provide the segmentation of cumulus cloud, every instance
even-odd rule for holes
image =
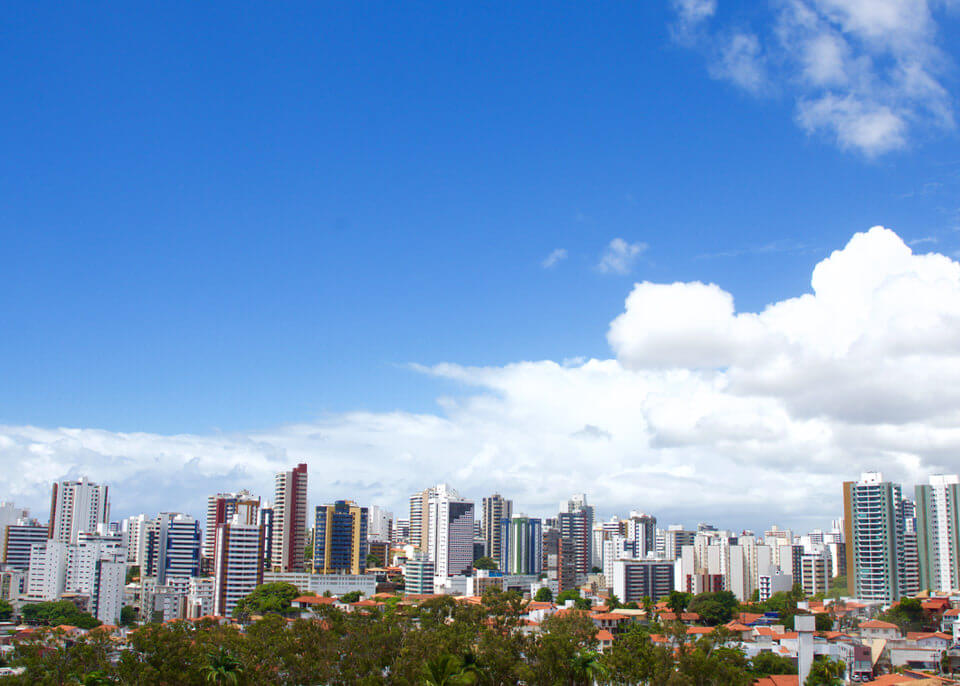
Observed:
[[[43,511],[52,479],[84,474],[110,483],[115,515],[176,509],[202,514],[205,495],[216,490],[249,487],[269,498],[273,472],[301,461],[309,462],[311,504],[347,497],[404,509],[409,493],[443,479],[476,499],[496,490],[511,495],[523,510],[547,516],[569,493],[586,491],[604,514],[640,509],[654,512],[664,521],[712,521],[725,526],[824,526],[841,511],[841,482],[866,469],[879,469],[908,486],[935,472],[957,472],[960,434],[960,264],[938,253],[916,254],[892,231],[878,227],[855,236],[813,268],[809,292],[771,304],[759,312],[738,312],[732,295],[714,283],[636,283],[607,333],[614,358],[530,361],[491,367],[469,367],[447,362],[417,370],[461,385],[461,394],[441,399],[438,413],[345,413],[264,431],[212,436],[115,433],[91,429],[0,426],[0,467],[5,475],[3,496]]]
[[[678,27],[688,27],[673,32],[681,44],[698,46],[708,56],[711,76],[727,80],[752,93],[768,92],[771,81],[796,101],[796,122],[808,133],[827,137],[842,148],[855,150],[872,157],[905,147],[919,131],[950,129],[955,125],[952,98],[942,83],[950,61],[940,47],[935,12],[946,4],[932,0],[770,0],[771,19],[755,33],[732,28],[715,19],[716,9],[704,14],[691,14],[682,4],[675,4]]]
[[[614,238],[608,245],[604,251],[596,267],[601,273],[626,274],[630,272],[636,259],[649,247],[644,243],[629,243],[621,238]]]
[[[560,262],[566,259],[568,255],[567,250],[563,248],[556,248],[545,258],[541,261],[541,265],[544,269],[548,269],[554,267]]]

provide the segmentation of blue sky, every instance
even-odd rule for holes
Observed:
[[[777,3],[685,2],[559,3],[146,3],[21,4],[0,10],[4,40],[0,46],[0,237],[3,246],[0,288],[0,424],[202,435],[262,429],[353,411],[435,413],[438,395],[469,393],[457,379],[414,372],[409,363],[499,367],[516,361],[612,357],[605,333],[636,281],[717,283],[745,312],[810,291],[811,268],[859,232],[883,223],[919,252],[960,250],[960,145],[952,123],[930,123],[932,109],[955,106],[960,48],[960,10],[931,2],[932,31],[921,28],[917,42],[937,53],[925,59],[946,95],[894,102],[908,111],[909,130],[889,147],[846,144],[823,128],[803,125],[799,101],[811,98],[771,38],[780,17]],[[764,72],[745,82],[724,42],[734,35],[759,36]],[[614,238],[639,247],[621,274],[598,269],[603,253]],[[855,50],[857,28],[824,10]],[[699,3],[709,9],[709,26],[685,13]],[[557,248],[567,256],[548,269],[541,264]],[[873,54],[878,70],[899,55]]]

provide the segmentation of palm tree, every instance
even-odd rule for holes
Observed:
[[[598,652],[590,650],[582,650],[574,655],[571,662],[571,682],[572,686],[588,686],[593,683],[598,679],[607,675],[607,671],[605,665],[600,661]]]
[[[228,649],[221,647],[208,653],[208,662],[204,669],[206,673],[206,681],[215,684],[237,684],[243,671],[242,664]]]
[[[477,682],[477,673],[475,667],[471,665],[465,669],[464,665],[456,656],[445,654],[426,662],[421,670],[421,675],[423,679],[423,686],[468,686]]]

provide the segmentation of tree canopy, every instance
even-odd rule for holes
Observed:
[[[301,595],[300,591],[292,584],[281,582],[276,582],[259,585],[254,591],[239,601],[234,610],[234,615],[240,617],[247,617],[251,615],[261,615],[270,613],[279,614],[287,614],[290,610],[292,600]]]
[[[735,595],[729,591],[700,593],[689,602],[688,611],[699,614],[704,623],[710,626],[714,626],[729,622],[734,616],[739,607],[739,603]]]
[[[482,556],[474,561],[473,566],[474,569],[483,570],[496,570],[498,567],[497,563],[489,556]]]
[[[30,623],[43,624],[51,626],[69,625],[84,629],[90,629],[101,625],[100,621],[88,613],[80,610],[72,602],[65,600],[48,602],[32,603],[24,605],[21,611],[24,620]]]

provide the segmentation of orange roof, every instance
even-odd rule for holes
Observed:
[[[311,596],[301,596],[293,599],[292,603],[298,603],[312,605],[332,604],[336,602],[336,599],[331,597]]]
[[[766,677],[761,678],[754,681],[754,686],[799,686],[799,679],[798,675],[771,675]]]
[[[745,624],[751,624],[764,616],[762,614],[743,612],[739,614],[739,621]]]
[[[953,608],[945,611],[944,614],[946,616],[956,616],[960,615],[960,609]]]
[[[603,620],[619,621],[622,620],[627,619],[626,615],[614,613],[606,612],[598,612],[590,615],[592,619],[604,621]]]
[[[714,629],[710,627],[688,627],[686,633],[689,635],[694,634],[703,635],[711,633]]]
[[[860,623],[860,629],[898,629],[897,625],[880,620],[871,620]]]
[[[600,629],[596,635],[597,640],[602,642],[605,641],[613,641],[614,637],[612,633],[605,629]]]
[[[737,622],[733,621],[725,625],[728,629],[732,631],[739,632],[750,631],[751,628]]]
[[[528,610],[535,610],[550,609],[554,607],[554,605],[552,602],[538,601],[530,601],[526,606]]]
[[[775,640],[794,639],[799,638],[799,633],[795,632],[785,632],[781,634],[774,634],[773,637]]]

